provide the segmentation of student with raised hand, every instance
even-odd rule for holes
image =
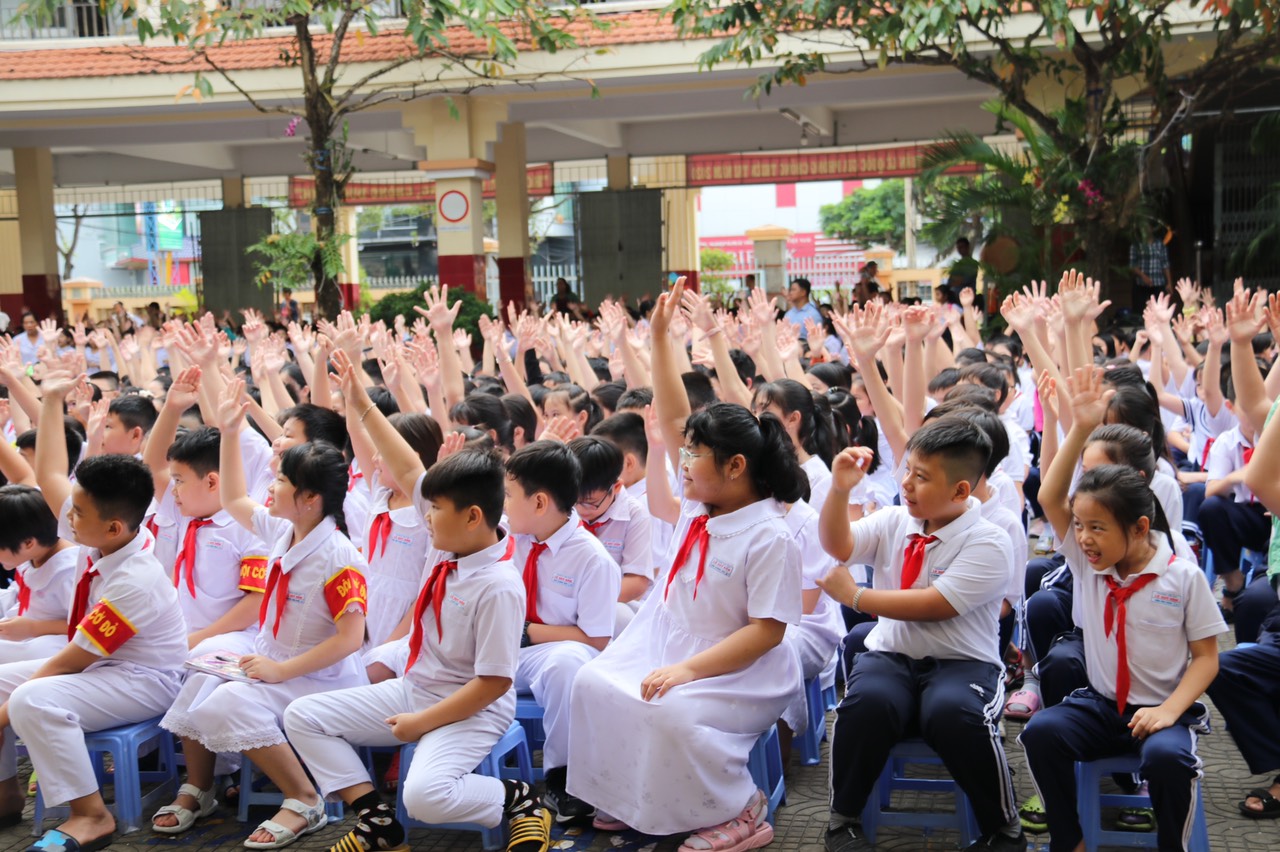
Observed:
[[[183,830],[216,807],[212,793],[215,755],[220,752],[242,752],[277,785],[286,798],[275,818],[263,822],[244,843],[249,848],[280,848],[327,825],[323,804],[282,732],[282,717],[289,702],[304,695],[357,685],[365,680],[356,653],[363,640],[367,597],[363,558],[347,536],[342,507],[347,488],[347,464],[340,451],[326,443],[304,443],[282,453],[269,510],[248,497],[238,443],[246,408],[241,381],[229,383],[219,407],[218,424],[224,438],[220,446],[220,487],[222,506],[236,522],[268,543],[268,576],[253,652],[239,657],[240,668],[254,683],[224,680],[213,674],[192,674],[160,724],[182,737],[189,779],[183,791],[200,810],[178,802],[159,813],[175,813]]]
[[[684,498],[674,540],[679,541],[672,563],[634,620],[610,648],[580,671],[573,692],[569,792],[599,808],[595,824],[603,830],[623,830],[627,825],[649,834],[693,833],[680,847],[683,852],[758,848],[772,840],[765,797],[752,780],[745,764],[755,740],[781,716],[801,682],[797,658],[782,643],[786,628],[801,618],[800,554],[785,520],[784,502],[795,502],[803,493],[804,478],[779,420],[767,414],[758,419],[742,406],[718,402],[691,416],[668,332],[684,286],[680,278],[673,292],[663,295],[653,313],[653,378],[659,433],[680,455]],[[631,755],[622,761],[610,743],[620,729],[633,732]],[[704,768],[713,763],[722,769],[710,774]]]
[[[1148,781],[1160,849],[1186,849],[1201,770],[1195,750],[1197,733],[1207,733],[1207,710],[1198,700],[1218,672],[1217,637],[1226,630],[1200,566],[1174,555],[1165,531],[1157,528],[1156,500],[1148,481],[1129,467],[1103,464],[1086,472],[1069,495],[1075,464],[1093,430],[1102,423],[1112,391],[1104,390],[1101,369],[1081,368],[1069,379],[1074,421],[1041,485],[1040,502],[1059,539],[1076,582],[1075,615],[1083,630],[1088,686],[1034,715],[1020,736],[1047,818],[1053,852],[1070,852],[1084,848],[1076,810],[1075,761],[1136,752],[1141,758],[1141,775]]]
[[[65,645],[48,659],[0,665],[0,823],[15,824],[21,819],[22,799],[17,786],[15,740],[21,736],[40,780],[42,797],[51,806],[70,803],[70,817],[33,846],[38,849],[98,850],[112,843],[116,823],[103,801],[83,733],[144,721],[164,712],[178,693],[186,650],[186,628],[171,584],[152,554],[152,537],[141,526],[153,493],[149,473],[139,461],[124,455],[104,455],[81,462],[73,486],[68,477],[65,440],[61,420],[62,401],[79,380],[67,374],[52,373],[43,381],[45,426],[37,440],[37,477],[50,510],[60,511],[80,548]]]
[[[835,459],[832,487],[819,519],[822,548],[840,563],[819,584],[831,597],[854,610],[878,617],[862,652],[855,658],[837,715],[832,742],[832,802],[825,846],[828,852],[858,852],[871,849],[858,819],[895,742],[919,734],[938,754],[972,803],[983,837],[969,849],[1025,850],[1026,844],[1014,805],[1009,768],[996,725],[1003,702],[1003,662],[996,648],[1000,606],[1010,584],[1011,547],[1006,533],[982,517],[981,503],[970,494],[982,478],[992,448],[984,431],[954,415],[933,421],[920,428],[906,444],[901,507],[886,507],[850,525],[847,515],[849,493],[864,476],[872,452],[862,446],[845,450]],[[874,569],[874,589],[857,586],[846,567],[851,563],[869,564]]]

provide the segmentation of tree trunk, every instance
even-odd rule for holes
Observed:
[[[312,171],[315,184],[315,199],[312,209],[312,228],[318,242],[326,246],[330,245],[335,238],[335,213],[332,200],[336,190],[331,169],[324,167],[326,159],[321,158],[312,161]],[[337,280],[326,274],[321,256],[318,252],[312,260],[313,277],[315,282],[316,318],[324,318],[334,322],[343,308],[342,296]],[[317,155],[325,150],[317,144],[313,155]]]

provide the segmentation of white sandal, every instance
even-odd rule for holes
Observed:
[[[176,803],[159,808],[152,818],[152,830],[158,833],[174,835],[184,833],[192,828],[198,820],[205,818],[216,812],[218,805],[213,788],[203,791],[191,784],[184,784],[179,787],[178,795],[186,795],[195,799],[199,810],[193,811]],[[170,826],[155,825],[155,818],[164,815],[175,815],[178,824]]]
[[[315,832],[327,826],[327,819],[323,798],[314,806],[308,806],[296,799],[286,797],[280,805],[280,809],[291,811],[305,818],[308,824],[300,831],[296,832],[272,820],[266,820],[259,825],[256,830],[264,830],[271,834],[273,839],[270,843],[245,839],[244,846],[250,849],[277,849],[285,847],[302,837]]]

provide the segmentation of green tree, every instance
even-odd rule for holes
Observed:
[[[416,318],[414,307],[424,305],[424,295],[429,285],[424,282],[411,292],[391,293],[384,296],[374,304],[368,312],[371,319],[384,321],[388,328],[394,327],[395,316],[401,315],[411,322]],[[448,296],[450,305],[461,300],[462,304],[454,324],[455,328],[464,330],[471,334],[474,343],[482,340],[479,331],[479,319],[482,314],[494,319],[493,308],[489,303],[468,290],[450,288]]]
[[[571,19],[586,18],[575,0],[547,4],[533,0],[437,0],[394,4],[405,23],[392,58],[362,65],[354,72],[341,61],[347,43],[378,35],[387,5],[366,0],[282,0],[268,3],[248,2],[205,3],[175,0],[141,3],[136,0],[98,0],[100,13],[133,22],[142,44],[165,40],[189,49],[196,72],[192,82],[177,94],[202,99],[214,94],[213,79],[220,79],[261,113],[286,115],[306,125],[309,143],[303,157],[316,184],[311,212],[316,246],[334,245],[335,211],[343,202],[343,190],[355,170],[347,143],[348,119],[353,113],[430,94],[465,91],[482,81],[496,81],[514,70],[520,49],[553,53],[576,46],[576,38],[566,29]],[[301,85],[292,104],[258,101],[234,71],[225,67],[216,48],[230,42],[253,40],[280,28],[290,32],[290,42],[280,50],[280,64],[297,69]],[[311,264],[319,313],[332,319],[341,308],[341,296],[334,270],[317,247]],[[33,25],[45,26],[63,12],[64,0],[29,0],[20,15]],[[389,72],[408,66],[424,69],[422,78],[412,83],[385,81]]]
[[[882,245],[890,247],[896,252],[904,251],[906,239],[906,218],[905,185],[903,179],[884,180],[875,189],[858,189],[836,204],[824,205],[819,210],[821,227],[826,236],[851,241],[863,249]]]
[[[1230,108],[1257,85],[1250,73],[1280,55],[1280,0],[1215,0],[1173,3],[1168,0],[933,0],[822,2],[811,0],[674,0],[668,11],[685,36],[715,37],[719,40],[699,58],[704,67],[741,64],[767,66],[750,91],[760,95],[781,84],[802,84],[818,73],[849,73],[896,63],[949,67],[994,89],[1004,104],[1020,112],[1063,153],[1088,185],[1105,191],[1098,203],[1086,206],[1084,188],[1069,189],[1069,206],[1085,215],[1076,222],[1090,275],[1104,279],[1122,229],[1133,228],[1145,175],[1159,167],[1167,146]],[[1166,47],[1192,39],[1191,62],[1167,60]],[[1135,137],[1142,142],[1126,173],[1120,150]],[[1062,85],[1062,102],[1046,103],[1043,91]],[[1130,101],[1136,91],[1151,101],[1135,110]]]

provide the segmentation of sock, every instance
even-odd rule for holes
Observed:
[[[559,792],[565,791],[567,782],[567,767],[555,767],[546,769],[544,778],[547,789]]]
[[[396,819],[394,809],[385,803],[375,790],[351,802],[351,808],[357,812],[357,821],[351,832],[339,840],[329,852],[374,852],[402,847],[406,839],[406,832]]]
[[[1016,839],[1022,835],[1023,831],[1020,819],[1015,819],[1000,830],[1000,833],[1009,838]]]
[[[513,779],[504,779],[504,811],[510,821],[525,818],[544,819],[544,812],[541,799],[526,782]],[[529,839],[519,843],[515,839],[507,852],[540,852],[547,847],[542,841]],[[526,829],[533,833],[533,829],[528,829],[526,824]]]

